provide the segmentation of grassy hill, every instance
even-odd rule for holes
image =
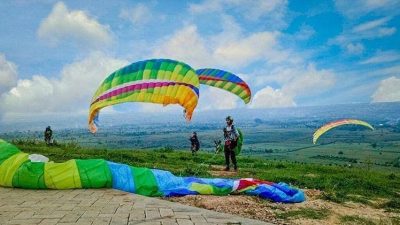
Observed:
[[[322,198],[330,201],[339,202],[352,201],[364,203],[377,207],[390,208],[396,210],[400,209],[400,174],[383,170],[375,170],[368,167],[354,168],[349,168],[345,166],[312,164],[274,160],[269,160],[247,156],[238,156],[239,168],[239,172],[225,175],[231,177],[252,177],[275,182],[285,182],[300,188],[315,189],[323,191]],[[151,150],[112,150],[93,148],[83,148],[75,144],[59,144],[47,147],[44,143],[36,141],[16,141],[15,144],[24,151],[30,153],[39,153],[47,156],[52,160],[58,162],[74,158],[78,159],[101,158],[108,160],[132,165],[136,166],[169,170],[177,175],[184,176],[192,176],[213,177],[213,168],[217,165],[224,165],[224,159],[222,154],[218,155],[209,153],[200,153],[193,157],[189,151],[179,151],[168,148]],[[375,199],[387,199],[381,204],[377,205]]]
[[[368,224],[372,225],[389,224],[400,224],[400,175],[395,167],[386,167],[382,170],[377,167],[372,167],[368,164],[362,164],[357,167],[348,167],[343,165],[297,162],[273,159],[268,159],[258,156],[238,156],[239,168],[239,173],[224,173],[222,170],[224,163],[223,155],[201,152],[194,157],[189,151],[175,150],[171,148],[138,150],[132,149],[122,150],[82,147],[75,143],[64,143],[48,146],[38,140],[17,140],[12,142],[25,152],[42,154],[48,156],[52,161],[60,162],[74,158],[78,159],[101,158],[112,161],[128,164],[135,166],[169,170],[179,176],[195,176],[208,177],[221,176],[234,178],[239,177],[250,177],[277,182],[285,182],[304,190],[308,199],[302,204],[287,204],[273,203],[256,197],[246,196],[190,196],[166,199],[173,201],[217,211],[239,215],[250,218],[281,224]]]
[[[312,126],[307,123],[293,121],[285,123],[243,123],[239,125],[245,135],[245,144],[243,148],[243,155],[271,160],[330,165],[358,167],[362,169],[369,168],[373,170],[384,170],[390,173],[400,173],[400,130],[396,127],[378,126],[375,131],[355,126],[348,126],[335,129],[322,136],[317,144],[312,144],[312,135],[317,125],[313,121]],[[99,148],[111,150],[124,149],[145,149],[151,151],[157,148],[187,149],[189,145],[188,138],[192,131],[197,131],[201,144],[202,150],[210,152],[214,151],[214,140],[221,140],[221,124],[208,123],[199,125],[184,126],[180,125],[154,125],[107,127],[103,128],[94,136],[85,129],[66,129],[54,130],[55,139],[62,143],[76,143],[85,148]],[[14,132],[0,133],[1,137],[6,140],[14,140],[18,139],[25,140],[43,140],[43,131],[20,131]]]

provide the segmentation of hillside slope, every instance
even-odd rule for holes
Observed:
[[[238,173],[221,171],[224,160],[222,155],[203,153],[193,156],[189,152],[177,151],[172,149],[142,150],[117,150],[95,149],[84,149],[74,144],[63,144],[47,147],[43,143],[35,141],[19,141],[14,143],[25,152],[43,154],[55,161],[64,161],[73,158],[77,159],[100,158],[132,165],[169,170],[178,175],[185,176],[222,177],[252,177],[275,182],[286,182],[305,190],[309,198],[304,204],[286,205],[273,203],[256,198],[241,196],[222,197],[212,196],[190,196],[183,198],[171,198],[171,200],[214,210],[237,214],[251,218],[269,221],[273,220],[277,223],[314,224],[340,223],[373,224],[400,224],[400,175],[386,171],[372,170],[365,168],[348,168],[341,166],[329,166],[260,159],[249,157],[238,157],[240,169]],[[360,212],[367,212],[366,216],[361,216]]]

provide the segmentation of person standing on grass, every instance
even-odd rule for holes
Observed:
[[[235,147],[236,148],[239,136],[239,132],[238,131],[235,127],[233,123],[233,119],[231,116],[227,116],[229,117],[226,117],[226,126],[224,129],[224,138],[225,142],[224,149],[225,158],[226,166],[225,171],[229,171],[230,169],[230,161],[231,159],[234,167],[234,169],[236,172],[238,168],[237,166],[236,155],[234,151]]]
[[[50,126],[48,126],[45,131],[44,133],[45,141],[46,144],[49,145],[51,144],[52,140],[53,131],[52,131]]]
[[[193,133],[189,140],[191,141],[191,147],[192,155],[193,155],[198,151],[200,147],[200,143],[198,139],[197,134],[198,133],[194,132]]]

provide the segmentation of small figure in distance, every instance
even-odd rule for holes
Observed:
[[[45,131],[44,133],[45,141],[46,144],[49,145],[52,143],[52,139],[53,131],[52,131],[50,126],[48,126]]]
[[[199,150],[200,146],[200,143],[198,139],[197,134],[196,132],[193,132],[192,135],[189,140],[191,141],[191,147],[192,155],[196,155],[194,154]]]

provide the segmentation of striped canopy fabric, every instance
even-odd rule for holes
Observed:
[[[207,68],[203,69],[195,70],[185,63],[169,59],[151,59],[133,63],[118,70],[109,75],[100,85],[94,95],[91,102],[89,112],[89,130],[93,133],[97,132],[99,112],[102,108],[117,104],[129,102],[146,102],[160,104],[165,106],[171,104],[179,104],[184,108],[185,118],[190,121],[199,99],[199,84],[207,85],[225,90],[234,94],[241,98],[246,104],[250,102],[251,98],[251,91],[248,85],[241,78],[234,74],[223,70]]]
[[[165,196],[204,195],[218,195],[241,194],[259,196],[260,198],[269,199],[278,202],[292,203],[305,201],[305,196],[303,192],[284,183],[276,183],[249,178],[241,179],[200,178],[194,177],[181,177],[173,175],[171,172],[162,170],[143,168],[108,161],[101,159],[75,159],[60,163],[48,162],[33,162],[29,160],[28,154],[20,151],[16,146],[0,140],[0,186],[30,189],[66,189],[89,188],[112,188],[132,193],[148,196]]]
[[[230,92],[236,95],[242,99],[246,104],[250,102],[251,98],[251,91],[248,85],[241,78],[234,74],[223,70],[217,69],[206,68],[202,69],[195,70],[199,77],[200,84],[206,85],[222,89]]]
[[[164,59],[150,59],[133,63],[114,72],[107,77],[101,84],[94,95],[90,106],[89,119],[89,127],[92,132],[96,132],[97,128],[95,123],[99,112],[102,108],[116,104],[128,102],[145,102],[156,103],[165,105],[172,104],[178,104],[184,107],[186,120],[190,120],[193,112],[198,103],[199,91],[199,80],[197,75],[193,69],[188,65],[174,60]]]
[[[313,135],[313,144],[316,144],[320,136],[324,134],[326,132],[330,130],[339,126],[352,124],[355,125],[359,125],[367,127],[372,130],[374,130],[374,128],[368,123],[364,121],[353,119],[343,119],[339,120],[328,123],[317,129]]]

